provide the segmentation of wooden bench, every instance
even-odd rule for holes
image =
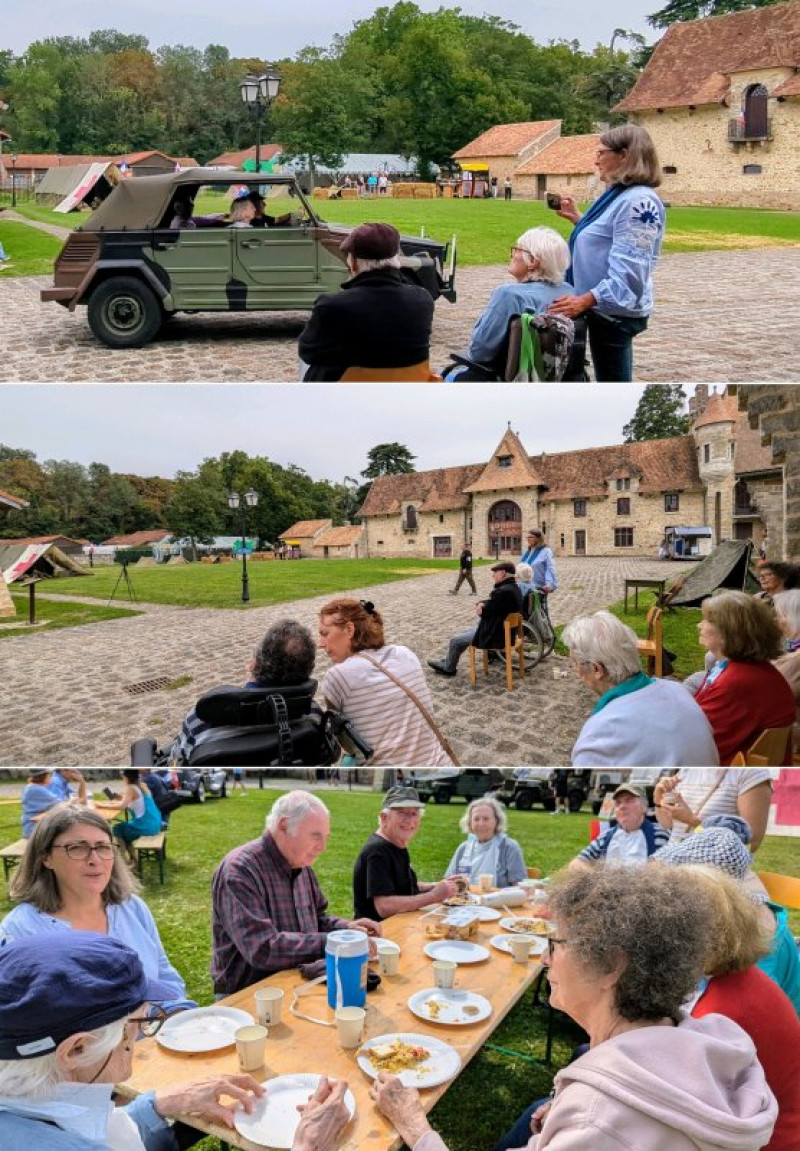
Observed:
[[[166,858],[166,837],[164,831],[154,835],[141,837],[133,841],[131,845],[136,853],[138,877],[143,878],[142,870],[144,861],[157,861],[159,869],[160,883],[164,885],[164,862]]]
[[[19,864],[24,854],[28,841],[23,838],[1,849],[0,850],[0,858],[2,858],[4,869],[4,875],[6,882],[8,882],[10,874],[14,867]]]

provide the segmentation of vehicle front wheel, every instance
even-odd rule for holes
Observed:
[[[581,793],[577,791],[569,792],[568,799],[568,805],[570,813],[576,813],[580,812],[583,802],[583,797]]]
[[[150,288],[135,277],[119,276],[110,278],[99,285],[92,294],[88,303],[88,321],[93,334],[103,343],[112,348],[118,349],[142,347],[154,339],[161,327],[163,315],[160,303]]]
[[[529,791],[521,791],[517,797],[516,802],[516,810],[523,811],[531,810],[533,803],[533,797]]]
[[[206,791],[205,786],[202,780],[197,783],[197,788],[195,794],[195,801],[198,803],[204,803],[206,799]]]
[[[436,804],[446,804],[450,802],[451,796],[450,791],[438,790],[434,794],[434,799]]]

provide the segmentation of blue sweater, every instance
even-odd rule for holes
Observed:
[[[575,292],[579,295],[591,290],[597,301],[596,312],[619,317],[644,317],[649,315],[653,308],[652,273],[660,253],[665,225],[665,208],[652,188],[641,186],[633,186],[624,190],[598,218],[586,226],[576,238],[571,271]]]
[[[538,313],[546,311],[552,301],[563,295],[574,294],[574,288],[567,283],[555,284],[545,281],[519,282],[515,280],[494,289],[484,312],[477,321],[472,333],[468,352],[469,358],[480,363],[490,363],[498,353],[505,339],[509,322],[513,316],[526,312]]]

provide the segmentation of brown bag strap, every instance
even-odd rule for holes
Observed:
[[[714,783],[701,800],[694,810],[694,815],[699,816],[702,811],[719,788],[725,778],[727,769],[718,769],[718,773]]]
[[[364,651],[360,651],[355,654],[365,659],[373,666],[384,674],[404,692],[412,701],[420,712],[445,752],[451,760],[454,766],[462,766],[451,745],[440,729],[432,715],[413,690]]]

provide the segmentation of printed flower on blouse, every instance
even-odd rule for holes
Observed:
[[[661,222],[661,216],[658,203],[651,197],[645,197],[631,205],[630,211],[627,222],[627,227],[621,238],[623,244],[636,252],[641,254],[653,252],[659,237]]]

